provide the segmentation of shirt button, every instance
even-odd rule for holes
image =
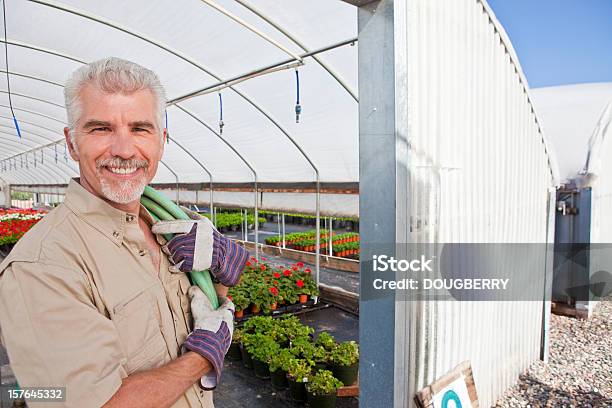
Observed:
[[[126,221],[129,222],[133,222],[135,218],[133,215],[127,215],[126,217]]]
[[[146,250],[142,249],[140,250],[139,251],[139,255],[141,256],[145,256],[147,252]]]
[[[117,231],[113,231],[112,235],[114,236],[112,237],[118,238],[120,235],[121,234]]]

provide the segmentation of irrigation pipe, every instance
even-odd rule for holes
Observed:
[[[143,195],[140,200],[141,204],[150,212],[155,221],[187,220],[191,219],[181,208],[163,195],[149,186],[146,186]],[[209,271],[196,271],[190,272],[191,282],[199,287],[209,299],[214,309],[218,309],[219,305],[217,295]],[[165,235],[164,237],[167,241],[173,237]]]

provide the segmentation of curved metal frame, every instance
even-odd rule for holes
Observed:
[[[162,160],[160,160],[160,163],[165,167],[175,176],[176,182],[176,205],[178,206],[180,205],[180,201],[179,178],[177,173],[166,163]]]

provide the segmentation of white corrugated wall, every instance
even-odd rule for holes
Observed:
[[[556,171],[529,100],[525,82],[505,34],[500,32],[488,6],[477,0],[412,0],[407,2],[407,40],[411,202],[410,235],[414,242],[450,243],[463,242],[494,243],[543,243],[552,241],[549,206],[556,179]],[[471,360],[481,406],[490,406],[540,354],[543,317],[543,301],[505,302],[431,302],[410,303],[403,312],[410,321],[410,334],[406,344],[411,349],[406,362],[411,371],[409,389],[418,390],[441,376],[463,360]],[[544,285],[545,265],[542,261],[542,274],[533,277],[534,285]]]

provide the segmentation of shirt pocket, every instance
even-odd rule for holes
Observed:
[[[163,365],[167,352],[167,348],[163,338],[158,320],[155,315],[155,305],[147,289],[144,289],[115,306],[113,320],[127,360],[126,365],[126,370],[129,374]]]

